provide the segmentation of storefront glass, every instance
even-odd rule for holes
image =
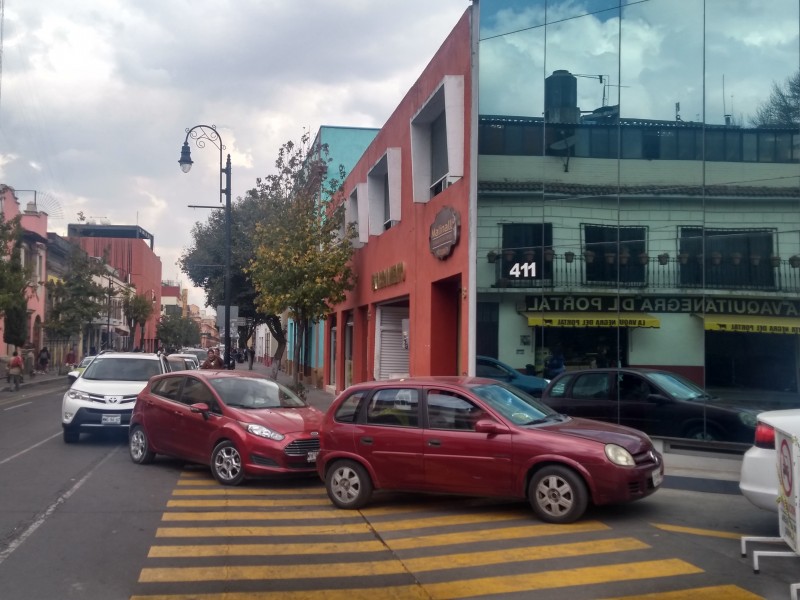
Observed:
[[[745,442],[755,411],[800,406],[798,379],[800,324],[800,16],[796,0],[782,0],[757,6],[743,0],[560,1],[481,0],[479,53],[477,335],[477,355],[489,355],[521,370],[549,376],[547,357],[562,353],[566,371],[596,370],[592,378],[570,377],[557,392],[581,407],[574,394],[606,394],[606,415],[621,422],[626,410],[635,411],[639,423],[652,423],[682,413],[662,436]],[[606,366],[654,369],[673,374],[702,392],[679,398],[671,392],[683,385],[661,375],[654,379],[637,373],[601,375],[597,370]]]

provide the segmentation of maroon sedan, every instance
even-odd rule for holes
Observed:
[[[397,490],[527,499],[540,520],[555,523],[570,523],[582,517],[589,502],[598,505],[630,501],[645,497],[657,490],[663,480],[663,460],[646,434],[631,428],[561,415],[515,388],[493,380],[463,377],[433,377],[362,383],[350,387],[337,398],[327,412],[322,429],[322,444],[316,466],[332,502],[340,508],[353,509],[365,506],[374,490]]]
[[[293,473],[315,473],[315,463],[320,445],[319,430],[324,413],[307,404],[287,388],[254,372],[198,370],[169,373],[151,378],[147,386],[138,396],[131,419],[129,438],[130,457],[137,464],[150,463],[156,454],[163,454],[210,466],[214,476],[221,484],[238,485],[245,477]]]

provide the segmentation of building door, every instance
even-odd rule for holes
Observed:
[[[407,306],[377,306],[377,324],[375,356],[375,380],[384,380],[409,375],[409,339],[404,338],[402,321],[409,318],[409,310]]]

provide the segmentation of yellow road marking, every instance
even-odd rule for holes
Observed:
[[[390,539],[384,539],[384,543],[391,549],[395,551],[400,550],[448,545],[452,544],[471,543],[486,541],[518,539],[531,537],[536,538],[545,536],[562,535],[610,530],[608,526],[596,521],[587,521],[568,525],[556,525],[546,524],[504,528],[494,528],[489,524],[490,528],[481,530],[464,532]]]
[[[169,537],[183,538],[188,537],[236,537],[259,536],[264,537],[294,535],[335,535],[365,533],[373,533],[367,523],[356,523],[354,524],[322,525],[302,526],[249,527],[196,527],[158,528],[155,536],[160,538]]]
[[[764,598],[734,585],[722,585],[718,586],[686,589],[675,591],[626,596],[604,599],[607,600],[685,600],[690,597],[693,600],[762,600]]]
[[[412,512],[421,512],[425,510],[433,510],[450,509],[453,507],[452,502],[449,503],[443,502],[429,502],[394,504],[386,506],[373,507],[369,506],[358,511],[366,516],[370,517]],[[467,509],[473,512],[481,510],[489,512],[498,510],[496,506],[487,505],[461,504],[457,504],[458,508]],[[528,504],[520,504],[518,508],[513,509],[518,510],[520,517],[532,517],[532,512]],[[503,512],[511,512],[507,510]],[[507,506],[507,503],[502,506]]]
[[[582,542],[509,549],[494,551],[455,554],[409,559],[404,559],[403,562],[412,573],[495,564],[500,564],[569,557],[648,549],[650,546],[633,538],[618,538],[588,542]]]
[[[555,570],[528,574],[500,576],[423,585],[433,600],[453,600],[457,598],[479,597],[491,594],[498,594],[561,588],[596,584],[702,573],[702,570],[680,559],[667,559],[654,561],[632,562],[613,565],[588,567],[564,570]]]
[[[165,568],[142,568],[139,579],[139,583],[158,583],[243,580],[247,581],[266,580],[307,579],[330,577],[332,573],[337,577],[355,577],[383,575],[393,575],[407,573],[399,561],[393,559],[385,561],[353,562],[331,563],[323,565],[315,564],[307,565],[219,566]]]
[[[148,558],[188,558],[222,556],[279,556],[321,554],[356,553],[383,551],[387,550],[386,546],[377,540],[367,540],[359,542],[335,542],[310,544],[306,543],[288,544],[226,544],[204,545],[174,545],[152,546],[149,551]]]
[[[400,531],[423,528],[491,522],[492,523],[504,521],[517,520],[521,518],[519,514],[487,513],[471,514],[467,513],[465,514],[447,515],[434,517],[418,518],[409,519],[406,517],[399,521],[390,521],[370,522],[371,526],[377,531],[381,532]]]
[[[734,533],[715,530],[709,530],[682,526],[663,524],[651,523],[651,525],[659,529],[679,533],[683,533],[701,536],[740,540],[743,534],[739,533]]]
[[[374,600],[378,598],[382,600],[426,600],[430,598],[423,588],[417,585],[373,588],[362,588],[333,590],[329,589],[323,590],[264,592],[232,592],[200,594],[180,595],[165,594],[159,595],[131,596],[129,600]]]
[[[206,512],[167,512],[162,515],[162,521],[221,521],[244,520],[286,520],[309,519],[336,518],[348,517],[353,518],[362,518],[356,514],[348,515],[339,509],[331,508],[330,510],[316,511],[300,511],[244,512],[239,511],[227,512],[220,511]]]
[[[300,496],[309,496],[313,497],[326,496],[325,491],[312,489],[307,490],[289,489],[265,489],[243,488],[234,488],[219,486],[206,489],[174,489],[172,495],[175,496],[208,496],[212,495],[225,496],[261,496],[265,497],[278,496],[287,496],[291,495]]]
[[[170,500],[166,503],[168,508],[187,507],[209,507],[285,507],[308,506],[321,506],[325,505],[332,506],[329,500],[325,498],[315,499],[285,499],[277,500],[252,498],[238,499],[223,498],[211,500]],[[350,511],[353,515],[358,514]],[[343,510],[342,514],[347,514]]]

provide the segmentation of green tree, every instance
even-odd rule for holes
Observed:
[[[254,233],[255,253],[247,269],[257,292],[256,305],[264,314],[279,314],[287,310],[298,325],[293,350],[294,365],[299,365],[301,347],[305,339],[309,323],[325,318],[335,304],[341,303],[356,281],[350,265],[355,227],[351,224],[345,227],[343,206],[333,210],[332,200],[341,183],[337,178],[327,177],[328,147],[309,147],[309,135],[305,133],[298,144],[290,141],[283,145],[275,164],[276,173],[258,181],[257,194],[267,206],[268,214],[280,215],[279,219],[258,223]],[[294,384],[299,384],[299,371],[294,369]]]
[[[68,258],[66,271],[62,279],[49,281],[45,284],[51,302],[44,328],[50,338],[69,339],[80,334],[83,329],[100,316],[107,306],[108,300],[108,292],[106,287],[97,281],[97,277],[107,275],[104,263],[91,258],[78,246],[73,243]]]
[[[257,294],[247,268],[255,253],[254,235],[256,223],[269,223],[279,218],[272,214],[270,205],[264,202],[259,192],[261,180],[257,178],[257,187],[248,191],[244,198],[238,198],[231,205],[231,304],[238,307],[238,316],[249,324],[238,331],[242,346],[251,338],[257,324],[267,324],[273,336],[278,341],[281,354],[286,342],[279,315],[260,313],[255,301]],[[181,256],[178,264],[195,286],[204,289],[206,297],[206,305],[215,308],[224,304],[224,267],[226,255],[225,211],[221,209],[212,212],[205,223],[196,223],[191,232],[192,244]]]
[[[19,216],[7,221],[0,213],[0,245],[5,251],[0,253],[3,259],[0,263],[0,312],[4,317],[4,342],[22,347],[27,340],[28,321],[27,312],[27,300],[31,277],[30,270],[23,268],[21,260],[22,237],[21,220]]]
[[[200,333],[200,329],[197,323],[191,319],[182,317],[181,315],[165,315],[161,319],[157,327],[157,335],[160,341],[168,348],[177,348],[191,346],[197,346],[200,342],[201,337]]]
[[[798,127],[800,123],[800,71],[786,79],[783,85],[774,82],[769,99],[757,108],[755,116],[750,118],[755,127],[763,126]]]
[[[135,327],[137,324],[140,328],[140,341],[137,348],[144,350],[144,346],[145,324],[153,313],[154,310],[153,303],[144,296],[133,293],[128,293],[123,299],[123,311],[135,340]]]

